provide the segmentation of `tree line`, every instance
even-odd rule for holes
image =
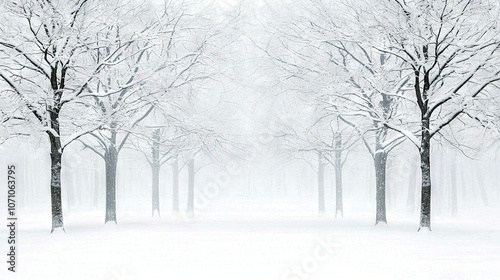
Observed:
[[[205,163],[222,162],[229,157],[245,160],[251,153],[248,126],[263,126],[262,152],[288,161],[300,157],[314,163],[317,174],[319,212],[324,212],[324,172],[327,165],[335,167],[335,215],[343,215],[343,167],[351,151],[364,148],[371,157],[375,173],[376,207],[375,224],[387,223],[386,206],[387,165],[391,152],[402,145],[412,144],[419,153],[418,164],[421,170],[420,228],[431,228],[431,144],[436,141],[462,149],[467,137],[455,135],[487,130],[494,136],[497,131],[500,52],[499,3],[485,0],[430,0],[258,1],[221,5],[211,2],[167,1],[23,0],[2,2],[0,9],[4,24],[0,27],[0,121],[5,138],[26,140],[43,135],[50,151],[52,230],[63,227],[61,188],[62,159],[67,145],[79,145],[99,156],[104,161],[106,197],[105,222],[116,222],[116,170],[122,149],[134,149],[142,152],[151,169],[152,179],[152,214],[159,213],[159,176],[162,165],[168,164],[172,166],[174,211],[179,209],[179,172],[185,165],[188,170],[188,214],[194,211],[195,174]],[[241,98],[246,94],[252,95],[251,117],[241,117]],[[196,157],[204,157],[202,165],[197,165]],[[314,154],[314,162],[309,158],[305,153]]]

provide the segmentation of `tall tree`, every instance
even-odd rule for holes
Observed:
[[[95,81],[87,84],[84,93],[92,101],[89,105],[96,117],[96,123],[100,124],[98,129],[79,140],[83,145],[101,157],[105,163],[106,208],[105,213],[105,223],[111,221],[116,222],[116,177],[119,155],[126,143],[133,128],[152,111],[154,104],[156,91],[146,86],[146,82],[155,74],[158,66],[151,64],[153,47],[157,42],[160,35],[162,22],[155,17],[155,20],[147,20],[154,11],[130,3],[120,6],[117,12],[108,16],[108,20],[113,23],[94,35],[97,46],[90,54],[91,61],[95,64],[99,64],[104,59],[113,56],[108,63],[114,67],[106,67],[98,73],[94,74]],[[146,7],[151,7],[149,3]]]
[[[393,0],[380,3],[371,1],[352,2],[352,7],[360,7],[353,12],[352,20],[362,32],[365,40],[380,52],[397,57],[403,64],[406,72],[410,79],[411,94],[406,95],[416,106],[416,113],[409,113],[407,123],[415,123],[419,126],[411,130],[389,121],[384,124],[404,135],[419,149],[422,175],[420,228],[431,228],[431,141],[455,120],[461,117],[483,97],[489,96],[500,80],[500,71],[494,66],[499,64],[500,41],[498,24],[499,12],[499,5],[490,1],[473,1],[469,0],[449,1],[444,0],[434,1],[407,1]]]
[[[11,90],[2,94],[16,94],[33,116],[36,124],[47,136],[50,144],[51,166],[51,184],[52,231],[57,228],[64,228],[63,220],[61,190],[61,161],[64,150],[69,144],[83,135],[96,129],[98,125],[80,116],[89,114],[87,106],[89,99],[85,92],[88,86],[102,70],[117,64],[117,57],[124,46],[111,44],[106,46],[115,51],[104,57],[98,63],[89,65],[88,60],[94,50],[104,47],[95,42],[96,34],[105,27],[103,12],[111,15],[119,11],[118,3],[114,1],[104,3],[99,1],[78,0],[70,1],[3,1],[0,7],[4,21],[10,24],[0,27],[0,59],[2,63],[0,70],[0,80]]]
[[[114,19],[115,25],[108,28],[101,37],[114,38],[118,44],[128,44],[120,57],[121,67],[116,67],[100,73],[99,79],[92,88],[88,87],[89,92],[94,93],[95,108],[103,123],[100,129],[86,138],[84,145],[102,157],[106,164],[106,207],[105,222],[116,221],[116,173],[119,155],[131,135],[144,133],[140,127],[141,123],[148,126],[148,115],[155,109],[161,108],[163,103],[175,103],[178,94],[182,94],[182,89],[187,87],[191,81],[204,78],[205,72],[197,73],[193,69],[201,66],[210,37],[192,39],[192,35],[203,28],[189,6],[182,3],[165,2],[163,6],[157,7],[151,3],[147,8],[137,8],[129,19],[126,15]],[[159,203],[157,187],[159,183],[159,157],[151,160],[154,185],[153,211],[159,211]],[[98,61],[113,51],[108,48],[101,48],[94,54],[94,60]],[[157,135],[147,134],[154,145],[158,144]],[[149,20],[151,14],[155,14],[154,20]],[[130,29],[130,33],[125,32]]]
[[[376,210],[375,225],[380,222],[387,223],[385,198],[386,166],[389,152],[405,138],[393,132],[384,124],[388,119],[397,119],[401,87],[408,81],[401,78],[401,71],[395,70],[402,64],[392,57],[356,40],[356,27],[343,24],[342,13],[335,3],[312,0],[295,1],[292,6],[285,4],[271,8],[273,16],[268,29],[273,30],[269,44],[262,48],[273,60],[276,66],[286,74],[286,79],[302,85],[301,91],[314,92],[319,106],[325,110],[325,116],[334,115],[354,129],[363,140],[373,160],[376,177]],[[289,15],[283,22],[275,23],[282,18],[277,15],[284,11]],[[335,164],[337,172],[339,164]],[[342,139],[341,134],[336,137]]]

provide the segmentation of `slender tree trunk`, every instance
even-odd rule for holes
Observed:
[[[195,177],[194,162],[194,158],[191,158],[188,163],[188,197],[187,208],[187,212],[190,216],[194,214],[194,181]]]
[[[179,212],[179,172],[178,157],[176,156],[174,160],[172,165],[173,185],[173,196],[172,198],[173,212]]]
[[[433,204],[438,207],[433,208],[437,211],[437,215],[441,214],[445,201],[444,197],[445,197],[445,176],[442,175],[447,173],[446,172],[446,164],[444,158],[443,153],[439,152],[439,158],[438,156],[439,164],[439,170],[437,174],[439,174],[442,176],[436,175],[436,177],[432,176],[435,180],[434,190],[437,195],[432,197],[436,203]],[[433,166],[437,166],[435,160]]]
[[[51,205],[52,223],[52,227],[51,232],[60,227],[64,230],[63,217],[62,207],[61,184],[61,179],[62,157],[62,147],[61,142],[59,137],[53,136],[50,132],[49,137],[51,148],[51,185]],[[55,131],[59,134],[59,128]]]
[[[375,151],[374,160],[375,167],[376,187],[376,220],[375,225],[382,222],[387,224],[386,211],[386,177],[387,157],[387,153],[383,149],[379,149]]]
[[[343,216],[343,189],[342,191],[343,184],[343,180],[342,176],[343,174],[342,170],[342,166],[337,167],[336,165],[335,168],[335,173],[336,193],[336,209],[335,214],[336,218],[339,211],[341,215],[342,218]]]
[[[343,218],[343,185],[342,170],[343,166],[342,159],[342,139],[340,134],[338,134],[335,140],[335,174],[336,196],[336,209],[335,214],[336,218],[339,211]]]
[[[424,118],[422,120],[422,132],[420,152],[422,177],[421,200],[420,225],[419,230],[426,227],[431,231],[431,173],[430,150],[430,146],[431,138],[429,130],[429,120]]]
[[[67,203],[66,201],[68,213],[70,213],[75,206],[75,196],[76,180],[75,175],[76,177],[76,173],[72,173],[70,176],[67,172],[64,172],[64,177],[68,183],[65,186],[67,198]],[[67,171],[67,166],[66,169]]]
[[[456,163],[456,159],[455,155],[452,159],[450,173],[450,179],[451,184],[450,185],[451,191],[450,196],[451,194],[451,214],[455,217],[458,211],[457,194],[457,176]]]
[[[99,194],[99,174],[97,170],[94,170],[92,171],[94,179],[93,190],[93,198],[92,202],[93,208],[98,208]]]
[[[281,174],[280,181],[282,185],[285,197],[287,195],[288,191],[288,186],[286,180],[287,176],[286,175],[286,170],[284,169]]]
[[[302,174],[303,178],[301,186],[304,194],[308,194],[310,188],[309,187],[310,182],[309,179],[308,173],[306,169],[307,168],[301,167]]]
[[[31,193],[31,186],[35,185],[33,179],[34,175],[33,172],[28,173],[30,174],[25,174],[24,180],[20,180],[19,184],[24,182],[25,188],[20,189],[21,195],[19,198],[19,206],[20,208],[24,208],[28,203],[27,201],[29,197],[29,193]],[[25,154],[22,161],[22,165],[20,170],[29,170],[30,168],[31,163],[27,156]]]
[[[154,216],[155,209],[160,217],[159,187],[160,163],[159,151],[160,147],[159,148],[160,142],[160,129],[156,129],[153,133],[152,156],[151,166],[152,170],[152,216]]]
[[[105,154],[106,188],[106,204],[105,223],[112,221],[117,223],[116,214],[116,175],[117,167],[118,153],[113,143],[108,148]]]
[[[408,190],[407,203],[407,209],[409,213],[414,213],[415,202],[415,198],[417,179],[417,169],[415,165],[414,167],[413,162],[410,165],[410,173]],[[416,161],[419,159],[412,159],[412,161]]]
[[[468,207],[467,206],[467,199],[469,195],[467,191],[467,186],[469,185],[468,181],[468,177],[466,173],[466,170],[462,169],[460,173],[457,174],[460,179],[461,180],[457,180],[460,182],[461,188],[462,203],[464,208]]]
[[[154,215],[155,209],[160,217],[159,193],[159,177],[160,169],[158,165],[154,165],[156,166],[152,166],[152,216],[154,216]]]
[[[300,194],[302,193],[302,189],[301,184],[302,186],[302,180],[300,179],[303,179],[302,170],[297,168],[298,167],[294,166],[294,171],[298,173],[295,174],[299,174],[295,181],[295,185],[296,193]]]
[[[324,165],[323,156],[322,152],[318,152],[318,210],[321,215],[325,212],[325,198],[324,179]]]
[[[483,204],[483,206],[488,206],[488,196],[487,191],[485,185],[485,178],[486,177],[482,176],[481,171],[478,170],[474,175],[476,176],[480,191],[481,197]]]
[[[252,185],[251,174],[248,170],[247,173],[247,183],[246,181],[247,189],[247,194],[249,195],[253,195],[253,190]]]

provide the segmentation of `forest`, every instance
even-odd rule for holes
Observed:
[[[171,0],[5,0],[0,2],[0,145],[1,180],[2,220],[11,222],[16,211],[18,227],[9,234],[19,236],[17,250],[21,279],[46,279],[57,269],[62,280],[76,274],[78,279],[155,279],[161,275],[176,275],[173,279],[234,279],[236,274],[241,279],[327,279],[337,269],[339,279],[362,279],[372,274],[377,279],[470,279],[498,277],[500,256],[500,179],[498,158],[500,129],[500,2],[491,0],[213,0],[193,1]],[[39,259],[64,251],[53,265]],[[357,262],[367,259],[367,271],[354,272]],[[2,247],[7,244],[8,227],[1,230]],[[94,267],[86,271],[77,269],[71,262]],[[148,238],[145,248],[138,248],[143,233]],[[96,245],[101,256],[96,259],[89,254]],[[135,262],[155,268],[131,268]],[[165,258],[171,261],[166,268],[159,264]],[[125,275],[124,268],[133,271],[134,277]],[[433,270],[416,269],[420,264]],[[376,261],[379,250],[384,260]],[[130,252],[122,251],[132,242]],[[112,269],[106,264],[114,257]],[[362,246],[355,243],[367,237]]]

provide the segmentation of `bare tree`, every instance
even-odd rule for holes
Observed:
[[[386,165],[389,152],[405,138],[391,131],[384,123],[391,119],[397,119],[399,102],[402,87],[408,80],[401,77],[401,71],[397,70],[401,64],[396,58],[381,52],[356,40],[356,28],[342,23],[342,14],[335,3],[315,0],[298,1],[292,6],[284,4],[271,13],[275,15],[267,28],[273,30],[269,44],[261,48],[274,62],[276,67],[284,72],[287,80],[293,80],[295,84],[301,83],[301,91],[315,93],[318,104],[326,111],[325,116],[333,115],[356,131],[363,141],[373,159],[376,177],[376,214],[375,225],[380,222],[387,223],[385,195],[386,175]],[[276,19],[283,10],[289,15],[285,21],[276,23]]]
[[[489,1],[473,1],[469,0],[451,1],[404,1],[394,0],[381,2],[365,1],[361,4],[352,2],[352,7],[364,7],[353,11],[353,20],[360,30],[365,30],[362,35],[372,46],[381,52],[399,58],[404,64],[404,69],[410,78],[410,87],[412,94],[407,96],[414,102],[416,109],[406,123],[417,123],[418,127],[410,129],[388,121],[384,124],[390,128],[403,134],[419,149],[422,175],[420,228],[431,228],[431,141],[455,120],[466,114],[469,109],[475,106],[480,98],[492,94],[491,90],[500,80],[500,72],[498,68],[500,45],[498,26],[499,6]]]
[[[109,42],[106,46],[100,45],[95,39],[102,29],[106,29],[103,14],[113,15],[123,7],[115,1],[103,3],[99,1],[76,0],[74,1],[4,1],[1,7],[5,21],[10,23],[0,29],[0,58],[3,62],[0,71],[0,79],[10,89],[9,93],[17,95],[34,117],[36,123],[49,138],[51,159],[51,184],[52,230],[63,227],[63,220],[61,190],[61,161],[64,150],[70,143],[98,127],[93,121],[81,117],[89,114],[87,105],[89,100],[86,90],[100,72],[121,62],[118,57],[127,44],[117,44]],[[89,65],[88,60],[96,50],[107,46],[112,51],[97,63]]]
[[[91,57],[94,64],[118,51],[106,46],[108,40],[119,46],[123,46],[118,55],[110,62],[117,65],[106,68],[95,75],[95,82],[86,86],[85,95],[92,99],[91,107],[100,125],[99,129],[90,133],[80,141],[83,145],[101,157],[105,161],[106,185],[106,200],[105,223],[110,221],[117,222],[116,213],[116,175],[119,155],[134,129],[153,110],[159,91],[151,86],[152,80],[160,69],[165,68],[164,64],[155,63],[158,58],[155,52],[161,43],[160,36],[165,33],[173,35],[172,27],[168,25],[172,20],[163,18],[161,14],[150,21],[145,20],[154,12],[145,8],[133,7],[122,7],[123,14],[117,14],[114,23],[97,36],[96,40],[99,45],[104,40],[104,46],[95,49]],[[134,10],[129,19],[128,9]],[[168,23],[163,25],[165,19]]]

